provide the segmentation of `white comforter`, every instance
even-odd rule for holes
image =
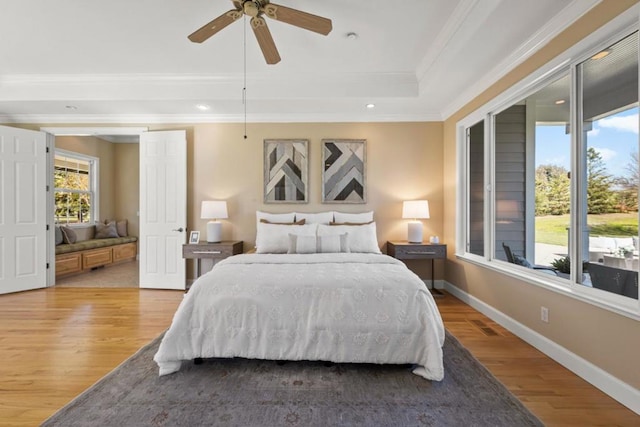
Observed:
[[[417,364],[414,373],[431,380],[442,380],[443,374],[442,346],[444,342],[444,327],[434,300],[422,281],[401,262],[386,255],[351,254],[276,255],[250,254],[234,256],[222,261],[195,282],[179,307],[154,359],[160,367],[160,376],[180,370],[181,361],[202,357],[237,357],[282,360],[321,360],[337,362],[351,362]]]

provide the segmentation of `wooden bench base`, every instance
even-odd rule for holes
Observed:
[[[132,261],[136,259],[137,251],[137,242],[132,242],[124,244],[62,254],[56,256],[56,269],[55,276],[58,277],[81,273],[97,267],[105,266],[115,264],[126,261]]]

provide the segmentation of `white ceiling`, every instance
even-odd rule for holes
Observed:
[[[600,1],[589,0],[276,0],[276,3],[332,19],[334,29],[327,37],[268,19],[268,24],[283,61],[276,65],[266,65],[250,28],[247,29],[247,121],[416,121],[444,119],[529,56]],[[230,0],[2,0],[0,31],[0,122],[71,123],[128,123],[244,121],[243,89],[243,21],[236,22],[202,44],[191,43],[186,37],[207,22],[233,7]],[[211,109],[202,113],[195,104],[208,104]],[[354,41],[346,36],[350,31],[359,34]],[[366,103],[375,103],[375,109],[365,109]]]

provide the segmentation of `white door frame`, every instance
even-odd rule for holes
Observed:
[[[140,133],[148,131],[148,127],[54,127],[40,127],[40,131],[48,133],[47,142],[47,147],[49,151],[47,177],[47,183],[49,190],[47,204],[47,225],[49,230],[47,252],[47,261],[50,267],[47,271],[47,286],[55,286],[55,202],[53,194],[54,183],[53,176],[55,141],[55,136],[94,136],[98,137],[106,135],[124,137],[139,137]]]

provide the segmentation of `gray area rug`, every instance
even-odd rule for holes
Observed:
[[[411,373],[408,365],[335,364],[327,367],[323,362],[290,362],[280,365],[273,361],[237,359],[207,359],[200,366],[186,361],[179,372],[158,378],[158,368],[152,359],[157,350],[160,337],[142,349],[46,421],[45,426],[356,426],[541,426],[541,422],[454,338],[448,332],[444,348],[445,378],[441,383],[428,381]]]

